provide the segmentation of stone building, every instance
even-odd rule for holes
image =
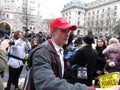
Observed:
[[[101,36],[108,36],[113,34],[113,29],[116,24],[116,23],[120,18],[120,0],[97,0],[93,2],[89,3],[85,3],[80,0],[72,0],[72,1],[64,5],[64,7],[62,11],[61,10],[62,16],[63,16],[67,18],[70,23],[75,24],[78,26],[78,30],[74,33],[77,35],[85,35],[89,33],[92,33],[94,35],[99,36],[103,35]]]
[[[0,0],[0,32],[1,36],[3,34],[10,34],[10,33],[15,31],[18,30],[24,31],[26,28],[32,31],[37,32],[38,32],[39,28],[39,24],[41,19],[40,10],[40,0]]]

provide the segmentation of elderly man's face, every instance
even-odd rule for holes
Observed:
[[[62,46],[66,44],[68,44],[68,40],[71,32],[71,30],[67,29],[63,30],[59,29],[55,29],[53,32],[52,36],[53,40],[57,43],[55,44],[58,44],[58,46]]]

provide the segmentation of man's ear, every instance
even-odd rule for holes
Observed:
[[[51,30],[51,36],[54,36],[56,29],[52,29],[54,30]]]

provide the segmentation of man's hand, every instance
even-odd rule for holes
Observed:
[[[112,89],[115,90],[120,90],[120,85],[118,86],[113,86]]]
[[[113,60],[111,59],[107,59],[106,62],[107,63],[113,62]]]
[[[115,62],[109,62],[108,66],[109,65],[111,67],[115,67]]]

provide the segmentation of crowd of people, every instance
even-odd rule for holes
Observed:
[[[113,72],[120,72],[120,33],[116,34],[116,36],[112,37],[108,40],[102,37],[97,38],[97,39],[92,36],[94,35],[86,35],[82,37],[78,37],[74,36],[73,32],[77,29],[77,25],[70,25],[66,19],[64,18],[57,18],[50,22],[50,36],[46,37],[45,36],[41,31],[37,34],[31,33],[31,36],[28,32],[24,34],[22,31],[15,31],[12,36],[10,40],[8,41],[8,45],[3,51],[1,47],[0,49],[0,53],[1,57],[5,57],[6,58],[1,58],[0,62],[4,60],[5,61],[4,66],[5,66],[2,70],[0,66],[0,75],[4,74],[6,66],[8,68],[9,72],[9,76],[7,84],[7,86],[5,90],[10,90],[12,83],[15,87],[15,90],[19,90],[18,84],[20,75],[24,65],[25,65],[27,59],[26,58],[26,54],[28,54],[32,51],[35,50],[31,58],[32,61],[28,64],[32,67],[32,76],[35,90],[95,90],[95,88],[93,85],[93,80],[95,80],[95,85],[99,87],[99,82],[97,77],[101,75],[107,74]],[[4,87],[2,83],[1,77],[0,80],[0,86],[1,90],[4,90]],[[120,90],[120,88],[118,89],[113,89],[116,90]],[[93,44],[95,45],[93,48]],[[40,47],[37,49],[35,48]],[[4,53],[4,55],[2,54],[1,53]],[[0,46],[2,46],[1,43]],[[120,83],[119,80],[118,83]],[[106,89],[101,89],[104,90]]]

